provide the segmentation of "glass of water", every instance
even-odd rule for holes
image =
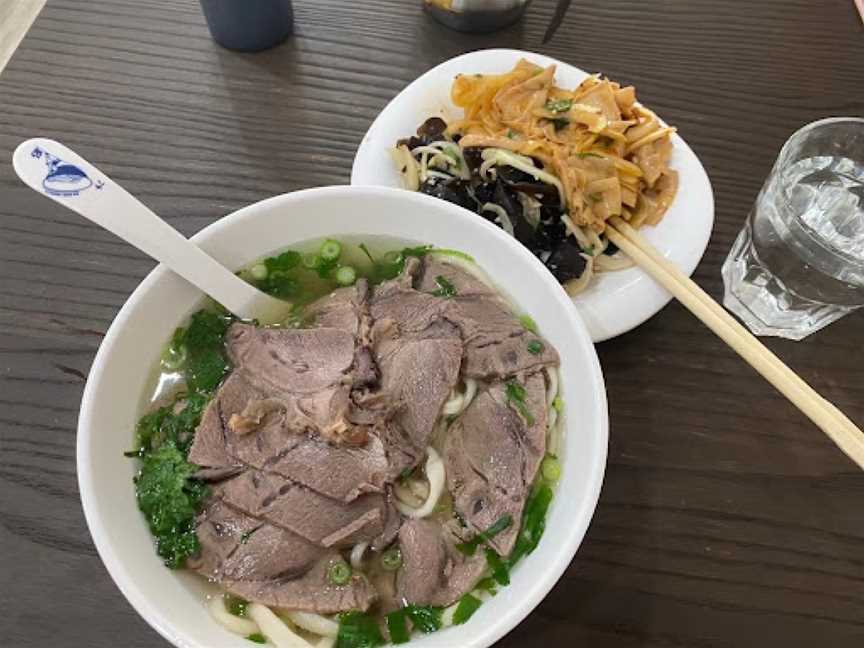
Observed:
[[[786,142],[745,224],[723,266],[725,292],[724,305],[735,314],[757,335],[770,335],[799,340],[864,305],[864,118],[832,118],[815,122],[800,129]]]

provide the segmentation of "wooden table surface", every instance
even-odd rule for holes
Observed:
[[[103,331],[153,263],[114,238],[19,184],[8,162],[17,143],[36,134],[61,139],[100,166],[188,235],[249,202],[305,187],[348,182],[353,152],[377,112],[412,79],[436,63],[469,50],[497,46],[536,50],[637,86],[642,99],[675,124],[703,161],[713,182],[717,207],[714,235],[694,278],[718,299],[723,292],[719,269],[782,143],[798,126],[820,117],[864,114],[864,34],[851,0],[615,0],[578,0],[551,45],[539,42],[555,3],[537,0],[523,23],[494,35],[470,36],[447,31],[422,14],[419,0],[296,0],[297,36],[266,54],[241,55],[221,49],[210,40],[195,0],[51,0],[0,78],[0,364],[0,645],[25,648],[50,646],[135,647],[167,645],[124,601],[95,553],[80,508],[75,475],[75,427],[82,386]],[[548,598],[498,646],[861,648],[864,634],[864,475],[810,423],[675,302],[646,324],[597,348],[607,379],[611,424],[608,469],[599,506],[579,554]],[[768,340],[770,347],[859,423],[864,423],[864,313],[848,317],[801,343]]]

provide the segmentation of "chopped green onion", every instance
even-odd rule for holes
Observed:
[[[497,553],[491,549],[486,549],[486,555],[487,561],[492,571],[492,576],[496,582],[502,585],[509,585],[510,581],[508,567]]]
[[[260,644],[267,644],[267,638],[263,634],[259,633],[255,633],[250,635],[245,638],[249,641]]]
[[[335,261],[340,257],[342,250],[341,244],[337,241],[330,239],[324,241],[319,251],[319,254],[322,259],[326,261]]]
[[[544,349],[543,343],[538,340],[531,340],[527,345],[527,351],[533,355],[539,355]]]
[[[429,606],[408,605],[404,610],[414,625],[422,632],[428,634],[440,630],[441,626],[442,609],[437,607]]]
[[[524,314],[519,319],[522,326],[527,330],[535,334],[538,334],[538,328],[536,323],[530,315]]]
[[[533,425],[535,420],[531,414],[525,402],[526,394],[525,387],[514,379],[505,382],[506,398],[522,416],[529,426]]]
[[[563,400],[560,396],[556,396],[552,403],[553,408],[560,414],[564,408],[564,404]]]
[[[263,280],[267,278],[268,274],[268,270],[266,264],[261,263],[253,265],[250,269],[249,272],[253,279],[258,280]]]
[[[356,611],[352,611],[340,615],[339,631],[335,648],[377,648],[385,643],[376,620],[369,615]]]
[[[394,571],[400,568],[402,564],[402,555],[400,549],[394,547],[384,552],[381,556],[381,562],[382,568],[388,571]]]
[[[453,616],[453,625],[461,625],[468,621],[481,605],[482,601],[469,593],[465,593],[460,599]]]
[[[472,556],[476,552],[476,548],[482,543],[487,543],[494,537],[508,528],[512,525],[513,519],[511,515],[506,514],[502,516],[487,529],[479,533],[471,540],[456,545],[457,550],[466,555]]]
[[[350,580],[352,573],[351,567],[342,560],[332,562],[327,571],[327,577],[331,584],[337,585],[344,585]]]
[[[552,123],[554,128],[555,132],[559,132],[569,126],[570,122],[568,119],[564,118],[555,118],[547,120]]]
[[[404,609],[400,609],[386,615],[386,621],[391,641],[394,644],[401,644],[409,642],[410,636],[406,621],[406,613]]]
[[[434,280],[438,286],[438,288],[432,292],[433,295],[447,299],[451,298],[457,294],[457,290],[453,283],[445,277],[441,275],[437,275]]]
[[[491,577],[487,577],[480,580],[475,587],[475,589],[484,591],[494,596],[497,592],[497,584],[495,580]]]
[[[248,602],[241,598],[232,596],[226,597],[225,606],[229,613],[235,616],[246,618],[247,614]]]
[[[545,521],[547,512],[553,496],[551,488],[547,484],[542,484],[532,493],[527,502],[523,514],[522,528],[518,537],[513,551],[508,559],[508,564],[513,565],[524,556],[529,554],[535,549],[541,538],[545,529]]]
[[[335,275],[335,279],[338,284],[342,286],[351,286],[356,282],[357,276],[356,270],[351,266],[346,265],[338,268]]]
[[[560,113],[567,112],[572,108],[573,102],[571,99],[561,99],[557,100],[548,100],[545,107],[549,112]]]
[[[553,455],[547,455],[543,460],[541,464],[541,473],[544,479],[549,482],[554,483],[560,479],[561,473],[561,468],[560,461]]]
[[[306,268],[310,270],[316,270],[321,264],[321,258],[318,254],[308,253],[303,256],[302,261],[302,265]]]

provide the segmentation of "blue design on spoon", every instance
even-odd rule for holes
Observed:
[[[86,173],[76,165],[68,163],[37,146],[33,149],[31,156],[37,159],[44,158],[48,172],[42,183],[46,193],[56,196],[78,196],[81,192],[90,188],[94,183]],[[95,184],[96,189],[101,189],[104,183],[98,180]]]

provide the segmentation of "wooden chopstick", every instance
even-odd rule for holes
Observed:
[[[636,230],[619,217],[614,217],[607,222],[607,235],[612,242],[672,294],[689,310],[734,350],[828,435],[836,445],[860,467],[864,470],[864,433],[836,407],[820,395],[758,340],[694,282],[663,256]]]

